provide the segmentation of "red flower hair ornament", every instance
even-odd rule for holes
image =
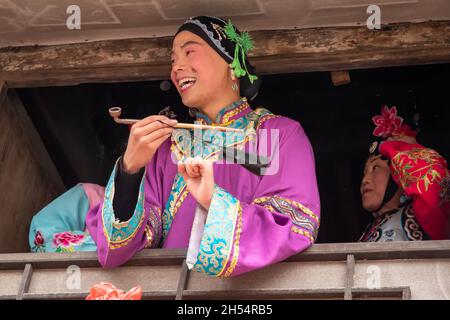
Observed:
[[[412,137],[417,137],[417,131],[412,130],[408,124],[403,123],[405,120],[397,115],[397,108],[394,106],[390,108],[385,105],[381,110],[381,115],[373,116],[372,120],[376,127],[373,132],[373,135],[377,137],[382,137],[384,140],[392,136],[397,136],[404,135]]]

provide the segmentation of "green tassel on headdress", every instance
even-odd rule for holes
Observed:
[[[246,64],[246,57],[247,53],[253,49],[253,42],[248,32],[243,32],[239,35],[230,20],[229,20],[223,29],[229,40],[236,43],[235,47],[234,58],[233,62],[231,63],[231,67],[234,73],[238,78],[243,76],[248,75],[249,79],[251,83],[258,78],[256,75],[253,75],[248,72]],[[241,67],[243,63],[244,68]]]

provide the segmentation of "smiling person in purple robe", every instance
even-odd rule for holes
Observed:
[[[188,248],[194,259],[190,267],[197,271],[216,276],[234,276],[281,261],[308,248],[316,240],[320,218],[320,203],[316,177],[313,151],[306,135],[299,123],[286,117],[276,115],[264,108],[252,109],[249,103],[257,93],[261,83],[247,57],[247,53],[252,49],[252,42],[247,33],[241,33],[230,23],[217,18],[200,16],[189,19],[180,27],[173,41],[171,78],[185,105],[200,124],[240,129],[242,132],[223,132],[216,130],[173,129],[177,121],[160,115],[153,115],[141,120],[132,126],[126,151],[117,161],[105,190],[103,199],[90,208],[86,218],[86,225],[96,245],[100,263],[105,267],[114,267],[123,264],[144,248]],[[251,154],[268,155],[271,160],[270,166],[259,176],[238,163],[230,163],[221,158],[225,147]]]

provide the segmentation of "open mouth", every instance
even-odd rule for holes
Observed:
[[[181,91],[184,91],[193,86],[196,82],[196,78],[191,77],[188,77],[181,79],[178,83],[181,89]]]

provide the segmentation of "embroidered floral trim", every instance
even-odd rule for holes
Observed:
[[[441,162],[443,159],[435,150],[422,148],[413,148],[413,149],[397,153],[393,158],[391,162],[394,176],[398,176],[403,189],[409,188],[411,184],[415,184],[418,191],[421,195],[424,191],[426,192],[433,183],[441,181],[442,177],[437,168],[442,166]],[[425,163],[417,169],[420,162]]]

